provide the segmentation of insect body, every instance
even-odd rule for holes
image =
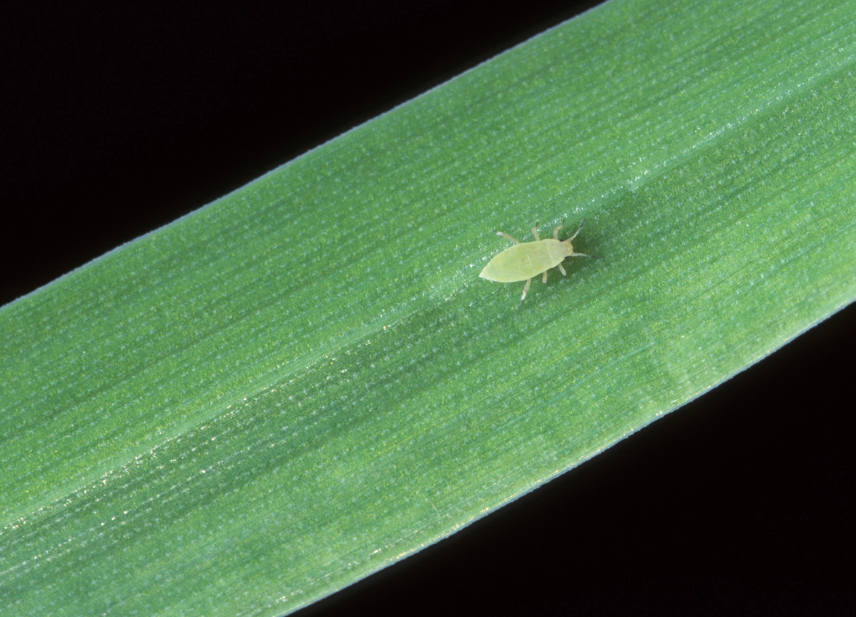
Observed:
[[[558,233],[563,225],[556,227],[552,239],[541,240],[537,232],[537,224],[532,229],[536,242],[521,243],[506,233],[497,231],[495,233],[513,242],[514,245],[493,258],[481,272],[479,276],[487,280],[505,283],[526,281],[521,301],[525,300],[532,278],[542,274],[542,282],[547,283],[547,271],[554,267],[558,267],[563,276],[568,276],[561,263],[566,257],[591,256],[574,252],[571,243],[582,229],[583,223],[570,239],[562,241],[558,240]]]

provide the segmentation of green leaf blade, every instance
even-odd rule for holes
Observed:
[[[280,168],[193,215],[131,243],[0,310],[4,395],[0,418],[3,512],[0,601],[18,614],[279,614],[294,610],[428,545],[576,465],[755,362],[856,298],[856,218],[852,202],[856,192],[856,32],[847,3],[823,11],[797,2],[781,13],[771,2],[735,9],[726,3],[682,4],[664,18],[650,2],[613,2],[561,26]],[[574,248],[601,258],[569,261],[567,281],[552,271],[547,287],[536,280],[524,305],[517,306],[522,285],[497,285],[478,279],[478,272],[505,244],[490,232],[498,228],[524,240],[537,219],[548,229],[564,219],[588,221]],[[652,38],[639,26],[657,20],[662,39]],[[702,6],[710,18],[693,17]]]

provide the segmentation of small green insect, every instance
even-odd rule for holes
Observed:
[[[583,227],[584,221],[573,236],[567,240],[562,241],[558,240],[558,233],[564,224],[563,220],[563,224],[555,228],[552,239],[541,240],[537,231],[538,222],[532,229],[536,242],[522,243],[504,232],[496,231],[496,234],[512,241],[515,245],[505,250],[491,260],[478,276],[491,281],[506,283],[526,281],[520,303],[524,301],[533,277],[543,273],[542,281],[546,284],[548,270],[554,267],[558,267],[563,276],[568,276],[561,263],[565,258],[581,256],[588,257],[592,256],[574,252],[571,244]]]

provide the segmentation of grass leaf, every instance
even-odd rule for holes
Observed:
[[[0,603],[18,615],[138,614],[277,615],[297,609],[430,544],[576,465],[759,360],[855,298],[856,30],[851,7],[763,1],[744,7],[722,2],[670,4],[615,0],[548,32],[291,162],[186,218],[149,234],[0,309],[2,515]],[[522,284],[494,285],[476,276],[489,259],[508,245],[492,229],[526,240],[537,219],[546,233],[567,217],[570,233],[583,218],[588,222],[573,246],[599,260],[570,260],[567,281],[552,271],[548,286],[536,281],[521,307]]]

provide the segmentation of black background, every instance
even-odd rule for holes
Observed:
[[[0,9],[2,67],[0,173],[0,306],[113,249],[208,203],[268,171],[590,6],[571,2],[433,1],[320,2],[83,5]],[[555,481],[438,544],[305,610],[301,615],[401,614],[753,614],[854,614],[852,541],[854,370],[856,311],[851,306],[752,368]]]

